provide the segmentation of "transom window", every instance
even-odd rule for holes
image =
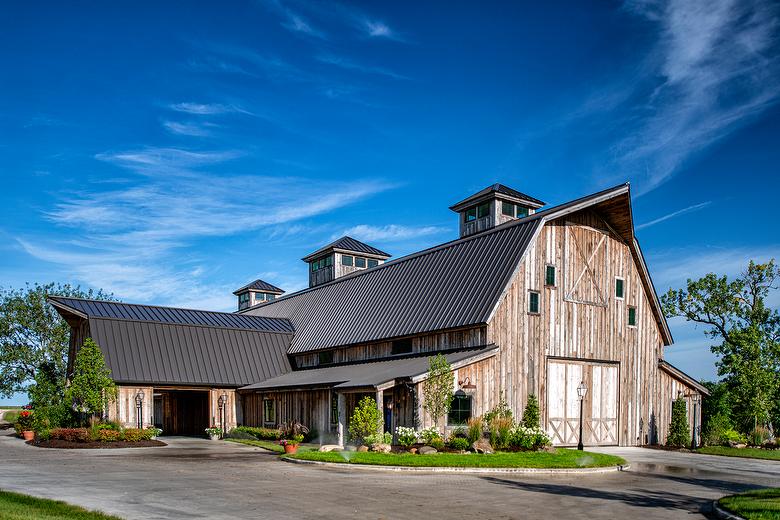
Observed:
[[[412,340],[413,339],[409,338],[397,340],[392,342],[391,353],[393,355],[406,354],[412,352]]]
[[[539,314],[539,307],[540,293],[536,291],[529,291],[529,303],[528,312],[534,314]]]
[[[623,299],[624,297],[624,285],[625,283],[623,278],[616,277],[615,282],[615,297],[618,299]]]
[[[353,256],[347,255],[342,255],[341,258],[341,262],[343,266],[353,266],[354,260]]]
[[[628,310],[628,325],[632,327],[636,327],[637,323],[636,312],[636,308],[634,307],[629,307]]]
[[[448,425],[465,425],[471,417],[472,411],[472,396],[466,394],[461,389],[454,394],[451,404],[447,419]]]
[[[276,401],[272,399],[263,399],[263,422],[266,424],[275,424],[276,420]]]
[[[545,272],[545,286],[556,286],[556,270],[555,266],[551,265],[547,265]]]

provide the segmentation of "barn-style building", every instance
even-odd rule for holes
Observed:
[[[208,424],[271,426],[296,419],[343,442],[350,415],[361,396],[373,395],[384,412],[386,432],[398,426],[430,427],[431,420],[423,410],[422,386],[431,354],[444,353],[455,373],[455,395],[449,415],[438,426],[449,429],[491,409],[503,398],[519,418],[530,394],[539,396],[543,424],[557,446],[578,444],[579,418],[578,384],[586,384],[583,425],[585,445],[639,445],[665,441],[674,399],[683,394],[690,402],[707,392],[703,386],[664,360],[664,349],[673,342],[634,232],[629,185],[624,184],[548,209],[542,201],[497,183],[450,207],[459,217],[460,238],[398,259],[348,236],[307,255],[310,288],[288,294],[260,279],[237,290],[239,311],[224,313],[51,297],[51,302],[72,326],[71,357],[87,336],[99,343],[120,389],[120,399],[108,413],[128,424],[155,423],[169,433],[200,433]],[[701,424],[693,406],[689,406],[690,424]]]

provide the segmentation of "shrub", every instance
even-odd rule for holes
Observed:
[[[364,439],[368,436],[380,431],[383,421],[380,411],[377,406],[376,400],[372,397],[366,395],[357,405],[350,420],[349,431],[350,438],[355,442],[364,443]]]
[[[73,442],[85,442],[89,441],[89,431],[85,428],[57,428],[50,430],[50,437],[54,440],[61,440]]]
[[[162,434],[163,430],[154,426],[150,426],[145,429],[149,432],[149,437],[150,439],[158,436]]]
[[[43,429],[36,432],[37,439],[39,442],[44,441],[49,441],[51,437],[51,433],[49,429]]]
[[[455,438],[462,438],[467,439],[467,431],[465,427],[461,426],[456,426],[458,427],[453,428],[450,433],[450,439]]]
[[[444,449],[445,445],[444,439],[441,437],[437,437],[430,440],[432,441],[426,444],[434,448],[439,451]]]
[[[482,417],[476,417],[468,419],[467,427],[468,425],[467,433],[467,437],[470,443],[473,443],[479,440],[483,437],[484,430],[484,426]]]
[[[116,442],[122,440],[122,432],[112,429],[107,428],[105,429],[99,429],[98,440],[102,442]]]
[[[102,430],[108,430],[121,431],[121,427],[118,422],[114,421],[110,421],[106,422],[95,424],[95,428]]]
[[[396,429],[396,436],[399,444],[407,448],[411,447],[412,445],[416,443],[418,438],[416,430],[414,428],[399,426]]]
[[[465,438],[461,437],[451,437],[448,444],[448,447],[453,450],[462,451],[468,450],[470,446],[469,440]]]
[[[442,435],[439,430],[435,425],[431,427],[427,428],[420,431],[418,436],[421,442],[427,445],[432,445],[439,440],[443,441]]]
[[[484,414],[483,419],[485,423],[489,425],[494,418],[512,419],[513,415],[511,410],[502,394],[497,405],[492,409],[488,412]]]
[[[389,433],[377,433],[369,435],[364,438],[364,442],[367,446],[371,446],[375,444],[392,444],[392,434],[388,432]]]
[[[242,430],[238,430],[237,428],[233,428],[225,437],[231,439],[255,440],[257,440],[257,437],[247,432]]]
[[[672,414],[670,428],[666,444],[675,447],[684,447],[690,443],[688,420],[686,402],[681,396],[672,403]]]
[[[523,425],[517,425],[512,431],[510,437],[509,446],[514,449],[526,451],[533,450],[537,450],[553,444],[548,435],[539,427],[530,428]]]
[[[528,428],[540,428],[540,420],[539,403],[535,394],[530,394],[525,408],[523,413],[522,424]]]
[[[764,427],[759,426],[754,429],[749,433],[748,438],[750,445],[755,446],[761,446],[766,441],[771,439],[772,435],[769,429]]]
[[[231,434],[235,432],[242,432],[251,435],[260,440],[278,440],[282,437],[279,429],[274,429],[245,426],[239,426],[232,429]]]
[[[150,433],[147,430],[134,428],[128,428],[124,430],[124,440],[127,442],[138,442],[144,440],[149,440],[151,437]]]
[[[707,428],[703,435],[703,439],[704,444],[712,446],[726,444],[729,440],[725,438],[726,432],[732,430],[732,423],[726,414],[722,413],[718,413],[707,421]]]
[[[499,416],[494,416],[489,424],[490,442],[495,449],[504,449],[508,448],[514,423],[511,417]]]

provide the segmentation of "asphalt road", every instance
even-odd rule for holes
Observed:
[[[107,450],[59,450],[30,447],[17,438],[0,434],[0,488],[65,501],[132,519],[263,518],[337,518],[392,519],[396,518],[487,519],[520,518],[601,519],[704,518],[714,498],[755,487],[780,485],[780,462],[774,462],[677,453],[637,448],[599,449],[625,457],[633,466],[628,472],[585,475],[476,475],[373,472],[323,468],[285,463],[261,449],[231,443],[181,438],[166,440],[168,447]]]

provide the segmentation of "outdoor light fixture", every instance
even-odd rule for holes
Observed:
[[[225,432],[226,422],[225,412],[224,408],[227,403],[227,395],[224,391],[219,397],[217,402],[219,409],[220,419],[220,423],[223,434],[223,436]]]
[[[578,386],[577,389],[577,393],[580,403],[579,435],[578,450],[584,450],[583,439],[583,407],[584,399],[587,393],[588,389],[583,380]]]
[[[143,390],[139,390],[135,397],[136,408],[137,424],[137,429],[143,429],[143,406],[144,394]]]
[[[466,377],[464,380],[458,381],[458,383],[461,389],[468,390],[472,390],[476,389],[476,385],[471,382],[470,377]]]

